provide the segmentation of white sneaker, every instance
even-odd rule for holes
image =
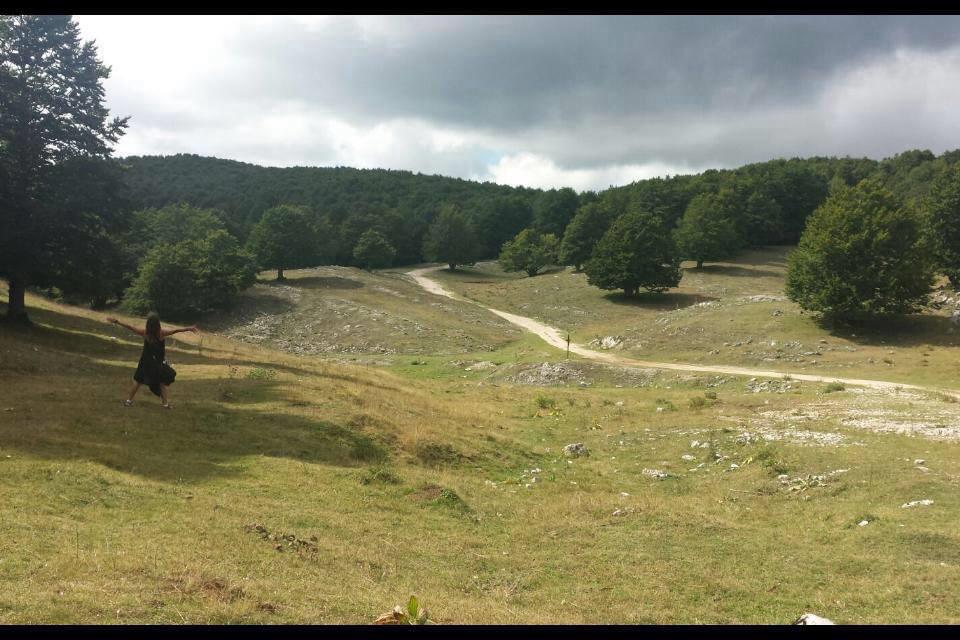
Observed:
[[[165,409],[172,409],[172,406],[168,403],[164,404],[162,404],[161,407]]]
[[[130,407],[133,406],[133,402],[132,401],[128,399],[123,401],[123,405],[126,407]]]

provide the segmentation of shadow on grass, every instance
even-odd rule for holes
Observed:
[[[710,275],[736,277],[783,277],[783,273],[759,268],[753,268],[727,264],[705,264],[700,270],[693,266],[683,268],[684,274],[697,275]]]
[[[696,304],[717,300],[716,297],[703,295],[677,292],[659,293],[643,292],[634,297],[625,296],[622,292],[605,294],[604,298],[615,304],[642,308],[660,311],[666,311],[689,307]]]
[[[91,358],[107,360],[128,360],[130,376],[137,365],[142,349],[141,338],[130,332],[98,321],[50,310],[32,308],[30,312],[33,325],[0,325],[0,332],[5,332],[15,340],[27,342],[34,347],[44,349],[52,368],[69,369],[83,363],[85,369]],[[198,365],[231,366],[273,369],[297,375],[323,376],[321,373],[297,367],[241,357],[226,349],[183,342],[172,337],[167,339],[166,351],[169,360],[174,367],[181,365]]]
[[[298,288],[344,290],[353,289],[359,289],[365,286],[362,282],[353,279],[336,276],[322,277],[324,276],[310,276],[306,277],[292,277],[286,280],[279,282],[275,281],[263,282],[259,283],[269,286],[284,285]]]
[[[346,467],[381,462],[390,457],[388,441],[319,417],[262,408],[263,403],[279,403],[283,406],[309,406],[315,403],[291,402],[285,391],[287,382],[274,380],[228,379],[193,380],[182,374],[171,388],[172,410],[161,409],[159,400],[143,388],[130,409],[120,404],[129,387],[136,360],[128,367],[96,361],[105,357],[113,360],[124,348],[88,335],[67,334],[74,349],[69,355],[70,366],[62,364],[63,352],[49,351],[46,343],[53,339],[60,343],[65,330],[36,327],[13,333],[0,329],[0,343],[6,362],[0,363],[0,386],[5,390],[0,436],[4,449],[47,460],[88,460],[120,471],[159,481],[197,481],[216,476],[232,476],[244,473],[244,457],[263,456]],[[211,362],[198,357],[196,363]],[[347,376],[333,375],[358,383]]]
[[[908,347],[925,346],[956,346],[960,340],[960,334],[950,321],[949,317],[917,314],[909,314],[860,322],[845,322],[816,317],[815,322],[832,336],[842,338],[864,346]]]

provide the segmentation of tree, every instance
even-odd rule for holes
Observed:
[[[492,198],[485,201],[479,206],[475,216],[476,227],[481,238],[482,248],[482,257],[489,257],[497,255],[505,242],[513,238],[531,223],[533,214],[531,204],[521,196],[513,195]]]
[[[365,269],[370,270],[387,267],[391,264],[396,252],[394,248],[380,232],[370,229],[361,235],[353,251],[353,256]]]
[[[555,235],[551,234],[541,234],[531,229],[524,229],[513,239],[505,243],[499,256],[498,260],[503,270],[509,272],[524,271],[531,277],[535,276],[545,266],[556,263],[559,244]]]
[[[172,319],[181,319],[228,305],[239,292],[253,284],[256,276],[256,262],[253,256],[242,250],[237,240],[226,231],[219,229],[209,232],[206,236],[170,244],[159,244],[149,251],[141,263],[137,276],[125,297],[124,306],[132,312],[141,313],[152,310]]]
[[[701,269],[704,261],[716,261],[734,257],[741,244],[741,239],[732,220],[716,195],[710,194],[701,194],[692,199],[673,234],[679,257],[696,261],[697,269]]]
[[[28,284],[57,279],[56,258],[64,253],[63,244],[74,234],[102,226],[93,213],[83,215],[51,205],[45,198],[56,165],[78,158],[106,158],[126,127],[127,118],[108,121],[102,82],[109,76],[109,68],[102,65],[93,42],[81,43],[78,25],[68,16],[0,16],[0,176],[5,184],[0,193],[0,274],[9,284],[8,319],[28,320],[23,297]]]
[[[311,218],[313,214],[305,207],[290,205],[280,205],[267,210],[251,232],[247,245],[248,249],[257,259],[260,267],[277,270],[277,281],[285,280],[283,273],[284,269],[314,266],[320,261],[321,243]]]
[[[616,217],[616,213],[612,206],[606,200],[595,200],[581,207],[567,227],[560,245],[559,260],[562,264],[571,265],[579,272],[583,264],[589,259],[596,244]]]
[[[423,244],[423,255],[427,260],[447,263],[450,271],[455,271],[458,264],[471,264],[476,261],[479,251],[477,235],[473,226],[456,205],[448,205],[443,207],[428,229]]]
[[[936,180],[925,203],[928,215],[932,243],[934,247],[937,265],[955,286],[960,284],[960,163]]]
[[[786,288],[787,295],[804,309],[823,312],[825,316],[847,319],[861,319],[915,310],[925,301],[933,280],[933,267],[928,239],[923,232],[921,217],[915,210],[903,204],[877,180],[868,179],[851,188],[842,188],[834,192],[811,216],[797,248],[789,257]]]
[[[533,225],[541,234],[553,234],[558,238],[562,237],[565,229],[574,216],[579,205],[579,199],[575,191],[570,188],[563,188],[558,190],[554,189],[543,192],[533,201]]]
[[[666,230],[660,217],[634,207],[613,223],[595,247],[593,254],[584,267],[589,283],[602,289],[622,289],[626,296],[635,296],[641,287],[654,292],[661,292],[680,283],[681,275],[676,250],[671,234]]]
[[[783,210],[775,199],[759,191],[755,191],[747,197],[742,216],[743,240],[749,246],[757,246],[781,242],[784,235]]]

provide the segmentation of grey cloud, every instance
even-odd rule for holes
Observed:
[[[236,45],[242,61],[231,81],[234,90],[315,101],[334,111],[349,111],[356,118],[418,117],[446,124],[501,131],[525,128],[538,123],[570,124],[588,117],[785,105],[813,97],[833,73],[900,46],[937,50],[960,42],[960,17],[808,16],[585,16],[441,17],[383,18],[387,28],[375,39],[369,39],[355,18],[339,17],[317,30],[284,24],[237,35]]]

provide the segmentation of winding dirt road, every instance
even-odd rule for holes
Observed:
[[[894,382],[821,376],[799,373],[788,373],[750,368],[718,365],[683,364],[639,360],[593,350],[578,344],[570,343],[570,351],[585,358],[622,366],[681,371],[782,379],[788,377],[794,380],[828,383],[833,382],[882,390],[909,389],[930,392],[939,392],[960,398],[960,394],[947,389],[936,389],[915,385]],[[566,338],[559,330],[527,317],[517,315],[488,307],[482,307],[514,324],[535,334],[552,346],[565,350],[567,346]],[[405,273],[429,293],[481,306],[473,300],[454,294],[426,275],[442,267],[425,267]]]

